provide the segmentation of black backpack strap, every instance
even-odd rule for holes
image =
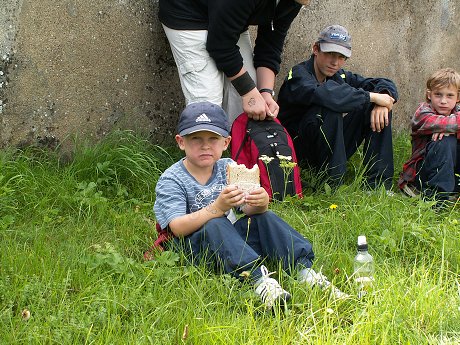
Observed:
[[[249,136],[249,132],[250,132],[247,126],[246,127],[246,131],[245,135],[237,152],[234,158],[234,161],[237,161],[242,150],[245,144],[248,140]],[[249,124],[249,119],[248,122]]]

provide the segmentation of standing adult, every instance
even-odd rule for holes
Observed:
[[[364,163],[366,167],[367,181],[370,187],[374,188],[383,183],[388,191],[391,187],[394,170],[391,125],[391,113],[393,105],[398,97],[396,85],[390,80],[385,78],[367,78],[342,69],[351,54],[351,36],[345,28],[339,25],[331,25],[322,30],[317,41],[313,44],[311,57],[291,69],[280,90],[278,101],[280,108],[279,119],[293,138],[297,157],[302,164],[319,169],[324,169],[337,184],[341,183],[346,170],[347,161],[364,141]]]
[[[284,41],[290,26],[302,6],[308,4],[309,0],[159,0],[159,17],[169,41],[178,70],[182,89],[187,104],[195,102],[207,101],[223,106],[229,116],[231,123],[243,110],[254,120],[262,120],[267,116],[277,116],[279,108],[274,98],[275,77],[279,70]],[[248,30],[249,25],[257,25],[257,36],[253,51]]]

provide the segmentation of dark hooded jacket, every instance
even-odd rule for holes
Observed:
[[[295,66],[290,70],[281,87],[279,92],[278,101],[280,108],[278,118],[284,126],[290,128],[293,133],[297,132],[293,129],[299,124],[302,117],[310,113],[309,109],[314,108],[316,109],[321,108],[324,112],[347,113],[361,109],[370,104],[370,92],[381,93],[387,93],[397,101],[398,95],[396,86],[391,80],[384,78],[367,78],[357,74],[341,69],[331,77],[328,77],[324,83],[319,83],[315,75],[314,66],[314,56],[312,55],[309,59]]]

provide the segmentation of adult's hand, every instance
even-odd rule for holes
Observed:
[[[258,67],[256,71],[257,75],[257,82],[259,90],[264,89],[273,90],[275,81],[275,73],[270,69],[266,67]],[[262,92],[261,94],[264,99],[265,103],[265,116],[261,119],[262,121],[265,117],[270,118],[275,118],[278,114],[279,110],[279,106],[273,98],[272,94],[269,92]]]
[[[264,120],[266,116],[267,112],[267,105],[265,100],[263,96],[259,92],[256,87],[250,91],[242,96],[242,102],[244,113],[245,111],[249,118],[256,120]]]
[[[277,103],[270,94],[266,92],[262,92],[261,94],[264,99],[266,103],[266,114],[267,118],[276,118],[279,112],[279,107]]]

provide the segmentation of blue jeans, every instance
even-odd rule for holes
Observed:
[[[216,269],[221,269],[224,273],[228,273],[241,280],[240,274],[244,271],[252,271],[251,278],[255,281],[261,277],[260,264],[266,259],[279,260],[282,264],[283,269],[291,273],[293,269],[310,268],[314,257],[311,243],[289,225],[271,211],[249,217],[245,216],[233,224],[225,217],[215,218],[206,223],[202,228],[183,238],[175,238],[175,242],[193,264],[205,263]]]
[[[425,196],[430,197],[436,196],[439,200],[447,199],[450,193],[458,190],[458,180],[454,175],[459,172],[460,164],[457,162],[460,157],[456,154],[460,148],[456,135],[451,135],[436,141],[431,141],[427,144],[426,149],[425,157],[418,171],[416,180],[421,191]]]

